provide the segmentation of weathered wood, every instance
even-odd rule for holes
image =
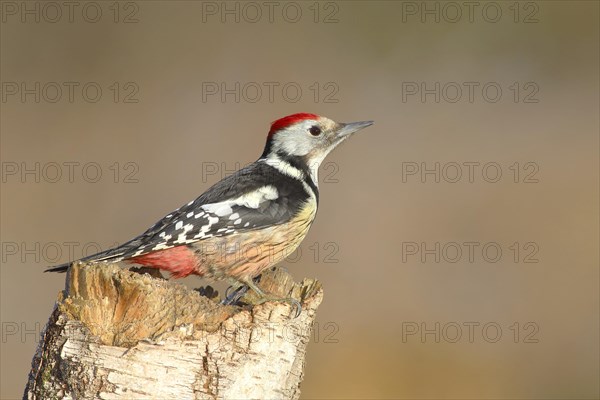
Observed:
[[[286,303],[270,302],[253,306],[225,306],[177,283],[121,269],[116,265],[89,265],[81,263],[73,266],[67,276],[67,288],[59,294],[59,299],[46,327],[34,358],[24,397],[29,399],[128,399],[299,398],[299,386],[303,376],[304,358],[317,308],[324,296],[319,282],[306,279],[298,285],[284,270],[276,269],[264,273],[259,285],[266,291],[284,297],[293,297],[302,303],[302,313],[295,319],[293,307]]]

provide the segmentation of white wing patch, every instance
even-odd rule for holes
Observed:
[[[233,204],[244,207],[256,209],[265,201],[274,200],[278,198],[278,191],[274,186],[270,185],[266,185],[254,191],[245,194],[237,198],[229,200],[227,201],[233,202]]]
[[[233,211],[233,206],[258,209],[263,202],[277,199],[279,194],[276,188],[269,184],[258,189],[235,198],[216,203],[207,204],[200,206],[201,210],[195,210],[179,217],[166,226],[157,236],[161,239],[160,243],[154,245],[150,251],[154,251],[168,249],[178,245],[186,244],[221,234],[233,233],[243,221],[239,213]],[[132,255],[134,257],[146,252],[147,246],[142,246]],[[227,221],[225,225],[215,229],[214,225],[223,219]],[[250,222],[243,223],[244,228],[249,227]],[[196,232],[192,236],[191,231]]]
[[[236,198],[230,199],[222,202],[202,205],[201,207],[205,212],[213,214],[219,217],[230,215],[233,213],[232,206],[241,206],[249,208],[257,209],[262,202],[278,199],[278,191],[273,185],[267,185],[256,190],[245,194]],[[235,219],[238,217],[231,217],[228,219]],[[188,214],[189,219],[190,214]]]
[[[206,204],[200,207],[207,212],[215,215],[220,217],[231,214],[232,210],[231,205],[234,204],[228,201],[225,202]]]

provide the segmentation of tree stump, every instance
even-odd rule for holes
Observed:
[[[306,348],[310,337],[316,310],[322,300],[323,292],[319,282],[307,279],[295,284],[285,269],[266,270],[259,285],[269,293],[297,299],[302,305],[302,313],[295,319],[293,307],[287,303],[269,302],[253,306],[222,306],[218,301],[177,283],[122,269],[114,264],[96,265],[77,263],[69,269],[65,291],[61,292],[54,310],[44,331],[33,361],[24,395],[25,399],[217,399],[274,398],[298,399],[300,393],[299,386],[302,380]]]

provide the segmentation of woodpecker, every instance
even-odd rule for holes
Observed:
[[[237,287],[251,288],[263,299],[269,298],[253,281],[262,271],[275,265],[296,249],[306,235],[316,215],[319,200],[318,169],[325,157],[337,146],[356,132],[371,125],[373,121],[338,123],[330,119],[310,113],[297,113],[274,121],[271,125],[263,152],[258,160],[216,183],[200,196],[165,216],[142,234],[119,246],[81,259],[87,262],[123,262],[168,271],[174,279],[194,274],[214,281],[227,280]],[[66,272],[71,262],[46,269],[46,272]]]

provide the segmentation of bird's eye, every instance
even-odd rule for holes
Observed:
[[[309,131],[313,136],[317,136],[321,134],[321,129],[317,126],[312,126],[309,130]]]

